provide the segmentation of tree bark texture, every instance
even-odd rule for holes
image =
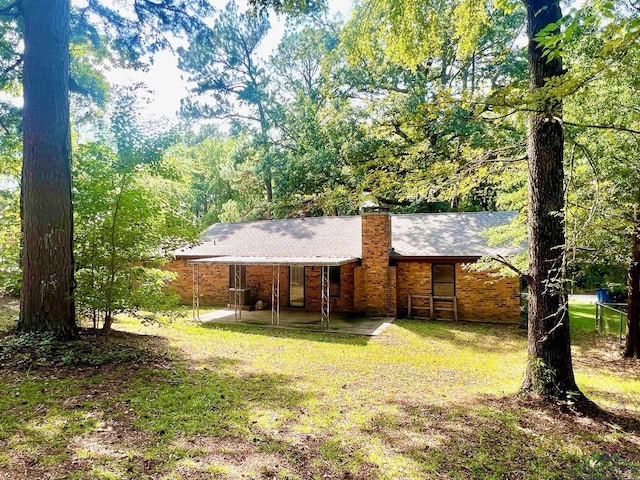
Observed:
[[[73,281],[71,161],[68,91],[69,87],[69,0],[23,0],[24,31],[24,92],[23,129],[24,135],[22,181],[22,222],[23,236],[21,309],[18,328],[23,331],[50,332],[60,339],[73,338],[76,334],[75,312],[73,298]]]
[[[624,352],[624,357],[631,357],[640,358],[640,203],[635,205],[634,220],[634,230],[632,236],[632,253],[629,263],[627,284],[628,288],[627,319],[627,333]]]
[[[564,173],[563,164],[564,144],[563,127],[561,123],[562,103],[548,94],[548,100],[541,100],[530,119],[528,146],[529,167],[528,206],[528,225],[530,266],[528,279],[529,293],[528,328],[528,362],[522,390],[534,393],[546,398],[566,398],[571,394],[580,395],[574,377],[571,354],[566,286],[564,280],[564,251],[565,241],[564,218]],[[536,35],[546,26],[559,21],[562,16],[558,0],[525,0],[528,22],[530,91],[539,93],[549,79],[560,77],[563,73],[561,58],[549,60],[543,56],[544,50],[535,40]]]

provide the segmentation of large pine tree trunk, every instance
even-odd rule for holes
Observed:
[[[567,398],[568,394],[580,395],[573,375],[569,330],[567,296],[564,278],[564,249],[565,241],[564,218],[564,180],[563,159],[564,145],[563,128],[561,123],[562,103],[550,95],[546,101],[541,100],[536,112],[531,115],[528,147],[529,167],[528,220],[530,268],[529,272],[528,351],[527,368],[522,390],[534,393],[545,398]],[[561,19],[561,12],[558,0],[525,0],[528,21],[530,90],[537,93],[549,80],[563,75],[562,63],[560,57],[549,61],[543,54],[543,50],[535,40],[536,35],[546,26]]]
[[[627,334],[624,353],[624,357],[633,357],[640,358],[640,203],[636,205],[634,217],[634,230],[632,236],[632,254],[629,262],[628,273],[628,292],[627,315]]]
[[[23,274],[20,316],[18,326],[21,331],[47,331],[62,339],[72,338],[77,334],[73,298],[72,207],[71,196],[71,160],[68,93],[69,83],[69,0],[23,0],[24,31],[24,102],[23,125],[24,136],[22,182],[22,219],[24,239],[22,261]]]

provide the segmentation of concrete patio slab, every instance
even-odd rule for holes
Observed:
[[[321,328],[320,312],[286,311],[280,311],[280,321],[278,325],[272,325],[271,310],[251,311],[241,311],[241,317],[236,320],[234,309],[224,308],[213,312],[205,313],[200,315],[200,322],[209,323],[278,328],[285,328],[309,331],[370,336],[377,336],[390,324],[395,320],[393,318],[377,317],[355,317],[351,315],[336,313],[330,315],[329,328]]]

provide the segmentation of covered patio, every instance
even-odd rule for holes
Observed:
[[[353,320],[353,316],[331,312],[330,285],[330,267],[339,266],[358,261],[357,257],[292,256],[288,257],[248,256],[217,256],[190,260],[193,276],[193,319],[201,321],[214,321],[220,323],[228,323],[277,326],[310,330],[318,329],[327,332],[373,335],[385,321],[361,317],[357,322]],[[281,270],[291,266],[320,267],[320,312],[298,310],[281,311]],[[200,265],[229,265],[231,269],[231,276],[229,288],[231,300],[226,309],[204,315],[200,314]],[[265,266],[271,269],[271,281],[269,311],[258,310],[254,311],[243,309],[242,298],[247,286],[242,284],[241,266]]]
[[[327,326],[323,326],[318,312],[290,311],[280,311],[279,323],[272,323],[272,315],[270,310],[242,311],[242,315],[239,319],[234,308],[223,308],[214,312],[200,313],[199,322],[207,323],[293,329],[341,334],[346,334],[370,336],[376,336],[383,332],[385,328],[393,322],[393,318],[355,316],[351,314],[331,313],[331,323]]]

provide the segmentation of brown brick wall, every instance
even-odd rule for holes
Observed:
[[[192,267],[188,264],[186,260],[172,260],[165,264],[162,268],[173,272],[177,274],[176,278],[169,284],[169,289],[179,295],[180,302],[184,304],[190,304],[192,301]]]
[[[229,265],[207,265],[199,265],[199,279],[200,301],[202,305],[223,305],[228,302],[229,294]],[[267,304],[271,305],[273,267],[260,265],[247,265],[246,270],[246,286],[253,289],[254,301],[261,300]],[[331,297],[331,311],[340,312],[349,312],[354,310],[354,277],[357,264],[352,263],[341,266],[341,280],[340,297]],[[192,303],[193,281],[192,266],[188,264],[187,260],[175,260],[165,265],[166,269],[176,272],[178,276],[172,284],[171,289],[179,294],[182,303],[188,304]],[[320,267],[305,267],[305,310],[320,311],[321,306],[320,287],[321,280],[320,273]],[[282,265],[279,270],[280,284],[280,300],[281,308],[286,308],[288,304],[288,268]]]
[[[340,276],[341,278],[340,297],[330,297],[330,311],[337,312],[350,312],[354,311],[354,277],[357,264],[356,262],[341,266]],[[305,309],[311,311],[321,311],[321,267],[317,266],[305,268]]]
[[[520,298],[519,279],[510,277],[506,278],[497,278],[487,277],[486,273],[470,272],[464,269],[461,263],[456,263],[456,293],[458,308],[458,318],[462,320],[497,322],[504,323],[519,323]],[[408,294],[431,295],[431,262],[397,262],[397,278],[398,316],[406,316],[408,312]],[[448,316],[449,312],[443,312],[442,317]]]
[[[456,283],[457,295],[459,299],[458,304],[459,317],[464,319],[481,320],[504,323],[518,323],[520,319],[520,283],[519,278],[515,277],[498,278],[488,277],[486,273],[472,272],[463,269],[461,264],[456,264]]]
[[[259,300],[263,301],[266,305],[271,305],[272,299],[272,286],[274,275],[273,267],[264,265],[247,265],[246,270],[247,279],[246,282],[247,287],[253,289],[253,301],[256,302]],[[280,302],[281,308],[286,307],[288,299],[287,292],[288,271],[286,267],[281,266],[276,274],[280,281]]]
[[[387,268],[388,282],[388,297],[386,311],[387,314],[395,318],[397,315],[397,267],[393,266]]]
[[[204,305],[217,305],[226,304],[228,297],[228,266],[224,265],[199,265],[199,278],[200,302]],[[193,299],[193,274],[192,265],[189,265],[187,260],[179,259],[167,263],[163,268],[176,272],[178,275],[172,284],[170,288],[178,294],[182,303],[191,304]]]
[[[398,262],[396,267],[397,271],[397,280],[398,316],[402,317],[406,317],[408,313],[408,294],[419,295],[431,295],[431,264],[423,262]],[[416,300],[416,304],[421,304],[423,301]],[[423,311],[419,311],[418,315],[423,314],[427,314]]]

